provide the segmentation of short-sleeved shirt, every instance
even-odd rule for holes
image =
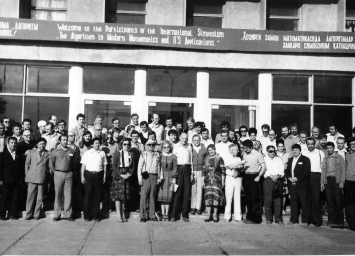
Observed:
[[[253,149],[252,149],[250,153],[248,154],[245,152],[243,156],[243,159],[247,161],[247,162],[244,166],[245,173],[250,174],[254,174],[259,172],[260,170],[260,165],[264,163],[264,159],[263,155],[259,152]]]
[[[84,164],[86,168],[86,170],[93,172],[99,172],[103,170],[105,164],[106,165],[107,165],[107,161],[106,156],[104,151],[100,150],[97,151],[93,149],[89,149],[91,150],[86,151],[83,156],[81,162],[81,164]]]

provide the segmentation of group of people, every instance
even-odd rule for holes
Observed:
[[[39,121],[36,132],[31,131],[32,120],[26,119],[21,124],[16,123],[11,126],[9,118],[4,118],[0,126],[0,180],[2,187],[0,202],[0,220],[15,219],[19,198],[26,196],[26,220],[40,218],[44,198],[52,192],[54,196],[54,221],[65,219],[73,222],[82,210],[85,221],[98,220],[115,205],[118,222],[127,222],[125,210],[137,207],[140,213],[140,221],[182,220],[188,223],[190,214],[201,214],[205,206],[208,213],[207,221],[219,222],[219,212],[224,210],[224,221],[228,223],[233,219],[238,223],[260,224],[264,212],[267,225],[273,222],[283,225],[285,201],[289,197],[291,212],[289,224],[299,223],[299,215],[301,211],[301,226],[313,224],[318,227],[323,224],[322,211],[324,202],[327,206],[328,224],[343,228],[345,215],[351,231],[355,231],[355,136],[347,139],[338,132],[335,124],[329,124],[329,133],[321,135],[318,127],[313,127],[310,136],[304,131],[299,132],[296,124],[281,127],[281,136],[277,139],[277,131],[266,124],[261,126],[262,135],[258,136],[257,129],[244,126],[234,129],[226,120],[221,123],[221,130],[213,140],[204,123],[188,117],[186,130],[170,117],[166,117],[166,125],[161,124],[159,114],[153,113],[151,123],[140,122],[137,114],[131,114],[131,123],[122,129],[118,117],[112,118],[112,129],[102,127],[103,117],[98,114],[92,127],[88,129],[83,114],[77,114],[77,126],[69,132],[65,130],[66,122],[51,115],[47,121]],[[241,204],[242,192],[247,210],[244,219]]]

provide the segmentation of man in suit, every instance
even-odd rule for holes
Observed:
[[[197,209],[197,214],[201,215],[202,213],[201,209],[202,203],[203,191],[202,187],[203,179],[203,172],[205,167],[204,162],[207,152],[206,148],[201,142],[201,138],[199,134],[195,134],[192,139],[193,143],[192,146],[192,155],[193,171],[194,179],[192,183],[191,194],[191,214],[195,215]]]
[[[49,152],[45,149],[46,145],[46,140],[43,138],[39,138],[37,141],[37,148],[32,149],[28,151],[25,164],[25,172],[26,176],[25,180],[28,184],[28,188],[26,206],[26,220],[29,220],[33,218],[37,221],[40,217],[40,212],[42,204],[45,186],[49,169]]]
[[[20,160],[16,152],[17,143],[17,139],[14,137],[8,137],[7,147],[4,152],[0,153],[0,182],[3,186],[2,195],[0,199],[0,220],[6,220],[6,211],[9,210],[8,215],[10,219],[17,219],[15,215],[17,204],[19,190],[23,181],[23,175],[20,168]],[[11,204],[8,210],[8,202],[11,197]]]
[[[292,149],[293,157],[289,159],[285,173],[287,184],[289,188],[290,198],[291,216],[289,224],[294,224],[299,223],[299,211],[298,207],[300,201],[302,210],[302,226],[308,226],[308,203],[307,198],[308,194],[309,180],[311,173],[311,163],[309,158],[301,154],[301,147],[298,143],[291,146]]]

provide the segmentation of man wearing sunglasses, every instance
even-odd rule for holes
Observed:
[[[159,153],[154,151],[155,146],[156,142],[152,139],[148,140],[146,145],[147,149],[140,158],[138,166],[138,183],[142,186],[141,190],[140,207],[140,222],[145,222],[148,220],[155,221],[159,220],[155,216],[155,201],[157,189],[158,178],[161,174],[161,164],[160,160],[161,158]],[[149,213],[147,210],[149,207]]]
[[[282,178],[284,175],[284,165],[281,158],[277,157],[276,150],[275,146],[271,145],[266,147],[267,156],[265,158],[266,171],[264,175],[265,179],[263,183],[264,199],[264,204],[265,212],[266,224],[271,224],[273,220],[273,213],[275,218],[275,223],[282,225],[284,224],[282,218],[282,199],[283,185]]]
[[[248,130],[247,126],[242,126],[239,128],[239,133],[240,131],[241,135],[240,141],[242,142],[248,139],[250,139],[248,135]]]

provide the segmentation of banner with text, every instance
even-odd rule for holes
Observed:
[[[0,39],[69,42],[133,45],[155,47],[159,47],[193,49],[215,51],[256,52],[286,52],[313,53],[355,53],[355,44],[354,39],[355,33],[343,32],[304,32],[260,30],[222,29],[218,29],[198,27],[186,27],[151,25],[140,25],[105,23],[90,23],[32,20],[26,19],[0,18]]]

